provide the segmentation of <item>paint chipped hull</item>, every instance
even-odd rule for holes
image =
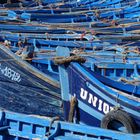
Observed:
[[[5,46],[0,46],[0,80],[1,78],[0,85],[0,98],[1,100],[0,107],[9,110],[22,113],[31,114],[37,114],[51,116],[62,115],[61,105],[60,90],[59,82],[51,77],[43,73],[29,64],[29,63],[22,60],[14,54],[9,50],[5,48],[3,47]]]
[[[126,87],[122,88],[122,84],[120,83],[117,84],[115,81],[111,80],[109,82],[109,79],[89,70],[87,68],[76,63],[72,63],[66,68],[66,72],[65,75],[68,75],[68,80],[69,86],[65,87],[63,87],[63,80],[61,80],[62,88],[62,97],[64,102],[65,118],[65,119],[69,120],[69,115],[71,108],[70,103],[73,97],[77,97],[76,98],[78,102],[77,106],[78,106],[75,110],[74,115],[75,113],[74,120],[78,123],[86,124],[88,125],[100,127],[100,124],[104,116],[108,113],[115,107],[119,107],[126,112],[132,117],[136,124],[137,128],[137,130],[140,130],[140,95],[138,92],[135,96],[131,93],[133,92],[128,93],[129,88],[125,84]],[[134,90],[135,86],[132,91],[135,92]],[[65,73],[61,74],[63,73],[60,74],[61,76]]]

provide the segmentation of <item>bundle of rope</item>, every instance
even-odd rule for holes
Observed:
[[[80,56],[72,55],[74,56],[64,57],[54,57],[53,59],[54,63],[58,65],[65,64],[72,62],[74,62],[85,63],[86,59]]]

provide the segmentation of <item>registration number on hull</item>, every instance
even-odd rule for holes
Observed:
[[[11,79],[13,81],[20,82],[21,81],[21,77],[19,73],[10,68],[6,66],[3,66],[0,62],[0,73],[9,79]]]

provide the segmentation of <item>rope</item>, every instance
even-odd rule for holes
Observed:
[[[136,80],[135,82],[135,80],[130,81],[125,78],[121,77],[121,78],[117,80],[127,84],[135,85]]]
[[[138,48],[137,48],[133,50],[128,50],[123,52],[123,54],[127,54],[131,52],[138,54],[140,54],[140,50],[139,52]]]
[[[50,134],[52,126],[54,122],[60,120],[60,117],[58,116],[55,117],[53,117],[50,124],[49,129],[46,135],[47,136],[49,136],[51,133]]]
[[[76,97],[73,97],[70,102],[70,108],[68,121],[71,122],[73,122],[74,113],[76,105],[77,105],[77,101]]]
[[[80,56],[77,56],[73,55],[75,56],[65,57],[54,57],[53,60],[55,64],[59,65],[68,63],[73,62],[85,63],[86,59]]]

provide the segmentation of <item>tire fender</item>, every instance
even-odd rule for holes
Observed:
[[[113,110],[106,114],[103,118],[101,122],[101,128],[109,129],[116,130],[112,128],[111,125],[112,123],[116,121],[119,122],[124,126],[128,133],[135,133],[136,127],[136,126],[133,120],[125,111],[119,109],[117,110]]]

